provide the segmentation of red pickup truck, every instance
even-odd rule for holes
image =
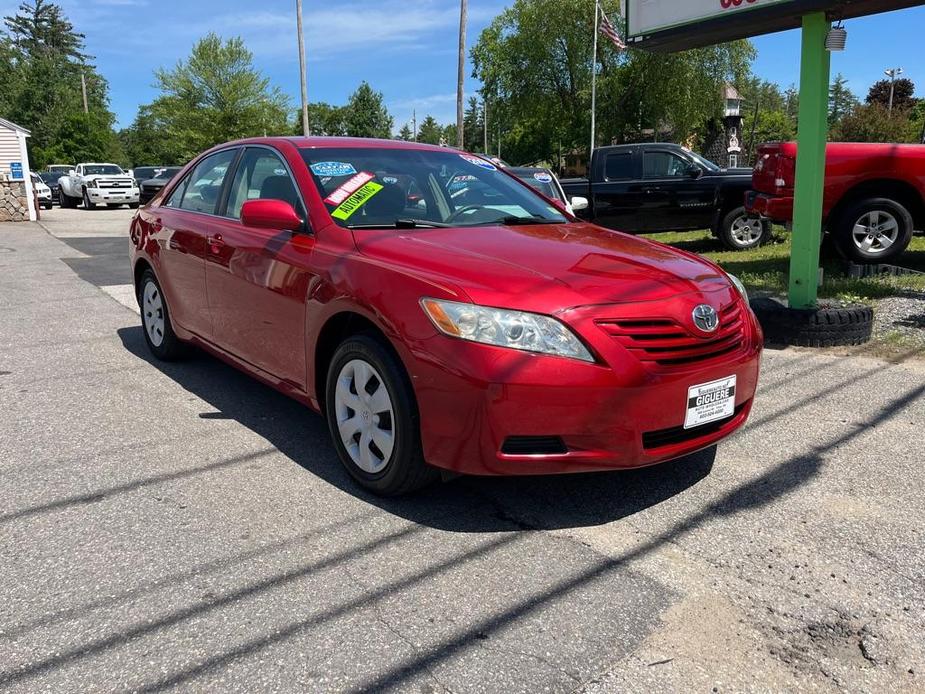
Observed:
[[[831,143],[827,146],[823,214],[823,225],[846,257],[858,263],[886,263],[894,259],[908,247],[915,229],[925,229],[925,145],[858,143]],[[792,222],[795,170],[797,145],[791,142],[766,144],[759,147],[758,160],[753,172],[752,190],[746,196],[746,209],[778,223]]]

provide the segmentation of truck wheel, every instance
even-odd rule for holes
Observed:
[[[95,209],[96,205],[90,199],[88,195],[86,189],[83,192],[83,204],[84,208],[90,210]]]
[[[62,191],[59,195],[59,204],[61,208],[69,209],[76,207],[76,200]]]
[[[885,198],[869,198],[861,201],[847,209],[841,216],[835,227],[835,239],[842,254],[850,260],[861,264],[886,263],[898,257],[910,244],[913,232],[913,219],[907,209],[896,201]]]
[[[723,218],[721,222],[718,236],[724,245],[731,250],[746,250],[755,248],[766,243],[771,239],[772,231],[770,222],[748,212],[743,205],[729,211]]]

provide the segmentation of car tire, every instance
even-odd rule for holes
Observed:
[[[77,200],[66,194],[61,191],[60,196],[59,204],[61,208],[68,209],[75,208],[77,205]]]
[[[868,198],[848,207],[839,217],[834,230],[835,240],[841,253],[849,260],[862,264],[889,263],[905,251],[912,239],[914,223],[911,214],[902,204],[887,198]]]
[[[340,345],[333,356],[327,374],[325,400],[325,413],[337,453],[348,472],[361,486],[378,495],[395,496],[412,492],[429,484],[438,477],[437,471],[425,463],[420,436],[420,422],[415,398],[408,376],[398,358],[373,335],[361,334],[349,338]]]
[[[749,214],[743,205],[727,212],[721,220],[718,237],[725,246],[731,250],[747,250],[756,248],[769,242],[772,237],[772,227],[770,221],[762,219],[756,215]]]
[[[83,190],[83,204],[84,208],[90,210],[95,209],[96,204],[91,201],[86,190]]]
[[[128,206],[131,209],[138,209],[139,207],[139,203],[137,202],[135,203],[129,203]]]
[[[42,209],[47,210],[51,210],[52,208],[52,204],[50,203],[46,203],[41,205]]]
[[[752,300],[750,304],[763,329],[765,340],[768,344],[813,347],[826,347],[860,345],[871,341],[874,313],[870,306],[853,306],[833,308],[801,309],[792,309],[771,298],[760,297]]]
[[[175,334],[172,327],[167,303],[153,270],[147,269],[143,273],[137,289],[137,297],[140,309],[142,324],[142,329],[148,348],[157,359],[164,361],[173,361],[185,356],[186,346]]]

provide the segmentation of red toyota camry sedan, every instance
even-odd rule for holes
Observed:
[[[436,477],[438,468],[469,474],[543,474],[627,468],[654,464],[710,446],[737,430],[748,417],[757,383],[762,335],[740,283],[711,262],[679,250],[584,223],[485,159],[454,150],[412,143],[342,138],[264,138],[222,144],[194,159],[134,218],[131,227],[132,263],[146,342],[157,359],[177,359],[186,343],[194,343],[325,415],[342,464],[359,483],[379,494],[398,494],[418,488]]]

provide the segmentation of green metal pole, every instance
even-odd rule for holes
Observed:
[[[828,124],[828,101],[830,70],[830,54],[825,48],[825,40],[831,25],[824,13],[813,13],[803,17],[800,97],[798,131],[798,150],[796,170],[789,294],[789,305],[794,308],[810,308],[816,306],[818,281],[819,256],[822,228],[823,189],[825,172],[825,158]]]

